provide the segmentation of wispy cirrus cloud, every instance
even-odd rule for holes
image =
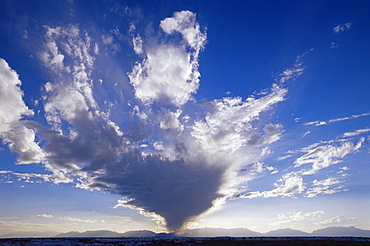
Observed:
[[[314,49],[312,47],[311,49],[305,52],[301,55],[296,58],[296,62],[291,68],[285,69],[280,75],[279,83],[284,83],[289,80],[294,80],[303,74],[305,68],[303,66],[302,58],[309,54],[309,53],[314,51]]]
[[[62,220],[74,222],[78,222],[91,223],[96,223],[96,221],[94,220],[89,220],[83,219],[72,217],[67,216],[64,216],[59,218],[61,220]]]
[[[370,113],[363,113],[363,114],[348,116],[350,117],[345,117],[333,119],[328,120],[324,121],[315,121],[304,123],[304,125],[308,125],[319,126],[326,125],[330,123],[342,121],[353,119],[361,117],[369,116],[370,114]]]
[[[365,144],[365,137],[360,137],[357,143],[350,139],[342,138],[326,141],[321,141],[295,151],[288,151],[289,154],[281,157],[278,157],[277,160],[282,161],[289,158],[293,158],[297,153],[304,152],[307,154],[295,157],[294,166],[287,168],[282,176],[274,185],[276,188],[270,190],[260,191],[250,191],[239,195],[238,197],[245,198],[252,198],[263,197],[267,198],[272,197],[294,197],[300,195],[310,198],[322,195],[328,195],[340,192],[347,191],[344,185],[338,185],[345,181],[336,177],[331,177],[321,180],[306,181],[306,176],[318,173],[321,169],[328,168],[329,166],[343,162],[345,157],[358,151]],[[346,171],[349,167],[344,166],[336,173],[342,178],[347,176]],[[349,136],[356,136],[368,131],[362,131],[363,129],[346,134]],[[307,164],[311,164],[311,168],[300,168],[302,167],[306,167]]]
[[[343,137],[352,137],[360,135],[365,133],[370,132],[370,128],[366,128],[364,129],[359,129],[353,132],[347,132],[343,134]]]

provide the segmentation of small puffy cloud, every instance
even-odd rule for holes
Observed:
[[[20,124],[13,125],[7,133],[3,134],[3,142],[8,144],[9,149],[13,152],[21,154],[17,158],[17,164],[24,164],[39,163],[43,160],[45,155],[41,148],[35,141],[36,135],[34,130],[30,129],[19,123]]]
[[[333,29],[334,33],[337,33],[349,30],[351,28],[352,24],[352,22],[347,22],[349,23],[341,24],[340,24],[334,27]]]
[[[38,214],[37,217],[48,218],[53,218],[53,215],[45,214]]]
[[[345,217],[340,215],[338,216],[337,216],[321,221],[318,223],[316,224],[323,225],[328,225],[343,224],[353,222],[358,219],[355,217],[345,218]]]
[[[339,47],[339,44],[334,42],[333,41],[330,45],[331,50],[332,49],[335,49]]]
[[[189,11],[182,11],[180,12],[176,12],[173,17],[165,19],[161,21],[160,26],[166,34],[171,34],[175,32],[181,33],[183,37],[187,44],[198,52],[204,45],[206,41],[206,35],[201,32],[199,23],[196,22],[196,15]]]
[[[139,35],[135,37],[132,39],[133,47],[134,45],[134,50],[136,54],[142,54],[144,52],[143,49],[143,41]]]
[[[285,175],[280,179],[273,185],[277,187],[276,188],[270,191],[263,192],[263,196],[266,197],[275,197],[280,196],[287,197],[302,193],[305,189],[306,188],[303,183],[303,178],[293,173],[290,173]]]
[[[295,222],[308,221],[313,221],[318,220],[324,215],[324,211],[320,210],[318,210],[318,211],[306,213],[300,212],[302,211],[284,214],[278,214],[277,218],[274,220],[278,220],[278,221],[271,223],[268,224],[274,226],[278,225]]]
[[[333,194],[342,191],[343,186],[342,188],[341,186],[331,187],[337,184],[341,183],[343,182],[335,178],[326,178],[328,179],[320,180],[316,180],[312,181],[312,186],[306,193],[306,197],[312,198],[320,195]]]

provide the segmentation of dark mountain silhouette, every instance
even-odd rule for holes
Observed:
[[[0,237],[3,238],[21,238],[36,237],[40,238],[47,237],[53,237],[58,232],[52,231],[46,231],[42,232],[32,231],[23,231],[21,232],[17,232],[4,234],[0,234]]]
[[[121,234],[121,237],[153,237],[157,235],[159,235],[151,231],[147,230],[141,230],[139,231],[129,231]]]
[[[56,236],[57,237],[120,237],[122,233],[106,230],[99,230],[97,231],[89,231],[83,232],[81,233],[76,231],[72,231],[67,233],[63,233]]]
[[[263,234],[263,236],[275,237],[276,235],[277,237],[284,236],[291,236],[295,237],[304,236],[310,236],[310,234],[309,233],[298,230],[295,230],[288,228],[284,229],[279,229],[271,231],[268,232]]]
[[[248,229],[244,228],[235,228],[231,229],[219,228],[199,228],[197,229],[189,229],[181,231],[177,233],[179,236],[190,237],[213,237],[222,236],[243,237],[252,237],[261,236],[262,234],[258,232],[252,231]]]
[[[364,230],[353,227],[329,227],[317,230],[316,230],[311,233],[290,229],[290,228],[274,230],[266,233],[261,233],[242,228],[227,229],[221,228],[208,228],[188,229],[180,231],[176,234],[170,233],[156,233],[147,230],[135,231],[129,231],[124,233],[120,233],[112,231],[103,230],[99,231],[88,231],[81,233],[74,231],[57,235],[56,237],[173,237],[177,236],[188,237],[218,237],[222,236],[239,237],[285,237],[316,236],[334,237],[343,236],[366,237],[370,237],[370,230]]]
[[[151,231],[146,230],[134,231],[128,231],[124,233],[120,233],[112,231],[104,230],[100,230],[98,231],[88,231],[80,233],[81,232],[74,231],[66,233],[59,234],[55,237],[153,237],[157,235],[157,234]]]
[[[370,237],[370,230],[364,230],[356,228],[352,226],[353,227],[330,227],[316,230],[311,233],[311,235],[316,236],[363,236]]]

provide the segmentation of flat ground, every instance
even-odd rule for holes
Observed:
[[[122,245],[129,246],[143,245],[179,246],[249,246],[253,245],[262,246],[370,246],[370,238],[357,238],[353,237],[337,238],[241,238],[221,237],[219,238],[6,238],[0,239],[0,246],[21,246],[19,245],[36,246],[40,245],[47,246],[51,246],[55,245],[62,246],[67,246],[71,245],[76,246],[81,246],[85,245],[94,246]]]

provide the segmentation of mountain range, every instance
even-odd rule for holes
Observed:
[[[289,228],[270,231],[266,233],[262,233],[243,228],[235,228],[231,229],[219,228],[209,228],[187,229],[179,232],[175,234],[171,233],[157,233],[147,230],[129,231],[122,233],[107,230],[87,231],[83,232],[73,231],[59,234],[55,232],[22,232],[0,235],[0,238],[41,237],[67,237],[65,238],[74,237],[179,237],[218,237],[222,236],[239,237],[315,237],[313,236],[322,237],[339,237],[343,236],[364,237],[370,237],[370,230],[364,230],[356,228],[352,226],[353,227],[330,227],[316,230],[311,233],[298,230],[294,230]]]
[[[370,230],[364,230],[353,227],[329,227],[327,228],[319,229],[309,233],[303,231],[290,229],[291,228],[270,231],[266,233],[260,233],[248,229],[242,228],[224,229],[226,228],[208,228],[188,229],[181,231],[176,234],[170,233],[160,233],[158,234],[148,230],[134,231],[129,231],[124,233],[120,233],[112,231],[103,230],[99,231],[88,231],[80,233],[75,231],[57,235],[56,237],[169,237],[173,236],[192,237],[216,237],[220,236],[241,237],[282,237],[321,236],[336,236],[334,237],[342,236],[365,237],[370,237]]]

